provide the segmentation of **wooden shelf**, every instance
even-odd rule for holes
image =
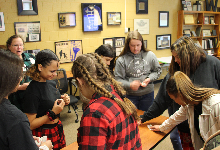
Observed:
[[[220,12],[206,11],[189,11],[179,10],[178,13],[178,25],[177,38],[179,38],[183,36],[183,30],[186,29],[190,29],[190,31],[196,31],[197,26],[198,27],[201,27],[201,36],[196,37],[189,37],[195,40],[199,41],[200,45],[202,45],[202,40],[204,39],[213,38],[217,39],[217,45],[218,47],[219,38],[219,33]],[[202,33],[203,29],[217,30],[216,31],[216,36],[202,36],[203,35]],[[193,15],[194,21],[196,23],[190,24],[185,24],[184,17],[184,15],[190,15],[188,14]],[[204,24],[204,16],[214,16],[214,20],[215,24]],[[214,47],[214,53],[219,57],[220,55],[220,51],[219,53],[218,48],[217,46],[215,49]],[[196,22],[198,21],[199,23]]]

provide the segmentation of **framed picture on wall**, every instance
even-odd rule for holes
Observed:
[[[156,50],[169,49],[171,45],[171,34],[166,34],[162,35],[156,35]]]
[[[4,13],[2,12],[0,12],[0,31],[5,31],[5,27],[4,18]]]
[[[58,18],[59,26],[60,28],[65,27],[71,27],[76,26],[76,16],[75,12],[68,12],[64,13],[58,13]]]
[[[159,11],[159,27],[169,27],[169,11]]]
[[[103,40],[103,44],[108,44],[112,46],[113,48],[114,46],[114,38],[104,38]]]
[[[81,3],[82,15],[82,27],[84,32],[97,31],[101,31],[103,30],[102,15],[102,3]]]
[[[82,40],[70,40],[66,41],[63,41],[55,42],[55,52],[58,57],[59,57],[60,61],[60,63],[62,63],[73,62],[79,55],[83,54],[82,45]]]
[[[38,13],[37,0],[17,0],[18,14],[19,15],[38,15]]]
[[[21,36],[25,42],[36,42],[41,41],[41,36],[40,21],[35,21],[33,22],[14,22],[15,32],[15,34],[17,34]]]
[[[148,0],[136,0],[136,14],[148,14]]]
[[[138,31],[139,33],[143,35],[144,34],[149,34],[149,19],[134,19],[134,30]]]
[[[120,25],[121,23],[121,12],[107,12],[107,25]]]

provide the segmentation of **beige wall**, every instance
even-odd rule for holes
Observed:
[[[134,26],[134,19],[150,19],[150,31],[149,35],[143,35],[144,40],[148,40],[148,49],[152,50],[156,55],[157,57],[161,57],[170,56],[171,54],[170,49],[162,50],[156,50],[156,35],[167,34],[171,34],[172,38],[171,42],[173,43],[177,38],[177,11],[181,9],[180,0],[148,0],[148,14],[136,14],[136,0],[38,0],[38,15],[30,16],[17,16],[17,0],[0,0],[0,12],[3,12],[5,17],[5,32],[0,32],[0,45],[4,45],[6,41],[10,36],[14,34],[14,22],[21,22],[40,21],[41,27],[41,42],[33,42],[25,43],[25,50],[38,49],[47,49],[55,50],[54,42],[68,40],[75,40],[79,39],[82,40],[83,48],[83,53],[94,52],[95,49],[103,43],[103,38],[114,37],[125,37],[128,35],[124,31],[126,20],[126,26],[132,30],[133,30]],[[88,32],[84,33],[82,30],[82,24],[81,3],[102,3],[103,25],[103,31],[99,32]],[[58,12],[76,12],[76,27],[66,28],[59,28],[58,21]],[[107,26],[107,12],[121,12],[122,16],[122,22],[120,26]],[[169,11],[169,27],[161,28],[158,27],[158,11]],[[61,64],[61,67],[67,69],[65,70],[70,70],[72,63]],[[125,1],[126,3],[126,19],[125,16]]]

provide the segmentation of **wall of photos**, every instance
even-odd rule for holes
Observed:
[[[81,6],[82,0],[37,0],[38,10],[38,15],[31,15],[19,16],[18,14],[17,1],[13,0],[0,0],[0,12],[4,12],[5,31],[0,33],[0,45],[5,45],[6,40],[12,35],[15,34],[14,22],[27,22],[40,21],[41,35],[41,41],[37,42],[31,42],[25,43],[25,50],[41,49],[48,49],[55,50],[55,42],[73,40],[82,40],[82,45],[83,53],[87,53],[92,52],[103,43],[103,38],[122,37],[127,37],[127,33],[125,33],[125,22],[128,29],[129,27],[131,31],[134,30],[134,19],[149,19],[149,34],[144,34],[143,36],[144,40],[147,40],[147,48],[151,50],[155,53],[157,57],[165,57],[171,55],[170,49],[156,50],[156,35],[171,34],[171,44],[177,39],[177,11],[181,9],[181,0],[148,0],[148,14],[136,14],[136,0],[83,0],[83,3],[102,3],[102,16],[103,30],[95,32],[83,32],[82,27],[82,15]],[[76,26],[72,27],[64,28],[59,28],[58,13],[64,12],[75,12],[76,16]],[[121,12],[121,25],[107,25],[107,12]],[[169,11],[169,27],[159,27],[159,11]],[[70,70],[72,63],[65,63],[60,66],[66,70]],[[125,18],[125,8],[126,10],[126,21]],[[124,7],[126,2],[126,8]]]

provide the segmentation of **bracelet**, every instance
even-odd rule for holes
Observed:
[[[51,110],[49,109],[46,113],[48,117],[50,120],[50,121],[54,121],[58,116]]]

